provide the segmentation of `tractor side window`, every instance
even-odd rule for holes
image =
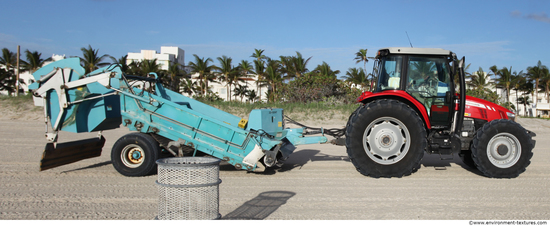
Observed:
[[[429,115],[432,105],[446,105],[445,100],[446,91],[450,91],[450,75],[446,66],[446,60],[443,58],[415,57],[409,57],[408,68],[407,75],[408,73],[406,91],[426,106]]]
[[[400,81],[402,64],[402,56],[389,56],[383,61],[383,65],[380,66],[381,70],[378,79],[378,84],[380,84],[379,91],[391,89],[399,89],[400,85]]]

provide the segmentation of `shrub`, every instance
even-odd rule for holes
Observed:
[[[282,101],[293,103],[304,103],[319,102],[325,100],[328,98],[335,98],[343,103],[354,103],[357,97],[361,94],[360,90],[347,86],[343,81],[339,80],[334,76],[320,76],[311,74],[307,74],[282,85],[277,91],[278,95]]]

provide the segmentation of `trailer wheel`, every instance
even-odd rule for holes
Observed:
[[[479,170],[485,175],[489,177],[500,178],[515,178],[525,171],[530,162],[532,155],[532,138],[522,126],[515,122],[508,120],[501,119],[492,121],[486,124],[478,130],[473,140],[472,151],[472,157]]]
[[[149,135],[141,133],[131,133],[120,138],[113,146],[111,153],[111,158],[114,168],[121,174],[125,176],[144,176],[154,174],[157,169],[156,161],[159,157],[160,151],[160,147],[156,140]]]
[[[371,102],[365,105],[360,106],[348,121],[346,129],[346,145],[349,158],[360,173],[367,176],[377,177],[401,177],[405,175],[409,175],[420,168],[420,162],[427,146],[426,131],[423,122],[414,110],[404,103],[394,100],[388,100],[384,99]]]

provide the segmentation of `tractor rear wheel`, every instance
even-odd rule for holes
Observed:
[[[346,145],[348,156],[359,172],[364,175],[374,177],[401,177],[405,175],[409,175],[420,168],[420,162],[427,146],[426,131],[423,122],[414,110],[407,105],[396,100],[383,99],[374,101],[361,106],[352,115],[347,123],[346,132]]]
[[[139,133],[132,133],[124,136],[117,140],[113,146],[111,153],[111,158],[114,168],[120,173],[125,176],[144,176],[156,173],[157,167],[156,161],[157,161],[161,152],[159,144],[154,138],[147,134]]]
[[[492,121],[487,123],[477,131],[474,137],[471,150],[473,159],[478,169],[485,175],[489,177],[500,178],[515,178],[525,171],[530,162],[532,156],[533,142],[531,137],[523,127],[517,123],[509,120],[500,119]]]

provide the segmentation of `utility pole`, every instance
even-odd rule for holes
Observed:
[[[19,82],[20,68],[19,70],[20,62],[20,45],[18,45],[17,48],[17,59],[16,66],[17,70],[16,77],[15,88],[16,88],[15,92],[15,96],[17,97],[19,92]]]

